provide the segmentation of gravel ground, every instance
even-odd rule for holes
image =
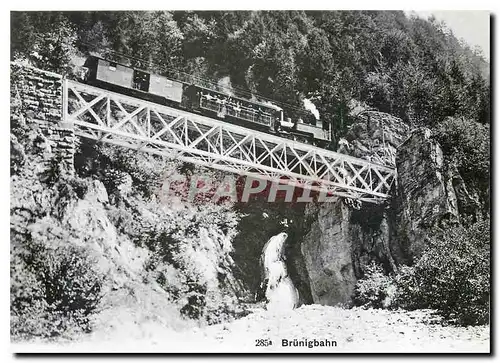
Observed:
[[[358,308],[348,309],[315,305],[301,307],[293,311],[279,315],[262,310],[255,311],[255,313],[232,323],[208,327],[204,330],[207,336],[215,337],[223,348],[236,346],[239,350],[269,352],[428,352],[489,352],[489,326],[467,327],[469,328],[444,326],[437,324],[429,311],[418,311],[412,312],[365,309]],[[325,347],[282,347],[282,339],[303,341],[307,340],[334,340],[337,346]],[[270,339],[272,345],[265,347],[256,347],[256,339]]]
[[[153,324],[141,324],[139,329],[125,326],[113,332],[107,332],[105,336],[97,333],[83,341],[60,345],[16,344],[13,351],[106,352],[110,351],[119,352],[260,352],[264,353],[279,352],[306,352],[310,353],[345,352],[489,352],[489,326],[463,327],[443,326],[437,323],[430,311],[421,310],[412,312],[379,310],[355,308],[351,309],[314,305],[307,305],[291,311],[275,313],[257,307],[252,314],[232,322],[178,332]],[[306,347],[282,346],[282,339],[303,341],[307,339],[314,344],[314,340],[335,342],[330,346]]]

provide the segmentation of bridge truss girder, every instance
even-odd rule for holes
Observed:
[[[365,202],[378,203],[389,197],[390,189],[395,180],[395,170],[360,159],[246,128],[207,117],[131,97],[72,81],[65,80],[63,102],[65,121],[73,123],[76,135],[145,152],[147,152],[229,172],[271,181],[278,181],[298,187],[318,191],[327,191],[333,195],[351,198]]]

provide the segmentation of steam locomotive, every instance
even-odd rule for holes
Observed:
[[[332,141],[328,123],[323,123],[308,112],[287,111],[270,102],[238,97],[192,82],[179,81],[94,56],[90,56],[86,59],[83,69],[82,81],[91,85],[157,103],[218,119],[248,128],[279,135],[279,136],[323,147],[328,147]]]

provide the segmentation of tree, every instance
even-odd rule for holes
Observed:
[[[489,124],[483,124],[469,119],[461,118],[452,118],[450,117],[446,119],[435,128],[436,137],[442,147],[445,156],[449,162],[455,163],[461,175],[469,188],[479,193],[484,209],[485,214],[489,214],[490,184],[490,129]]]
[[[26,59],[36,67],[52,71],[63,74],[67,73],[71,68],[70,62],[72,57],[76,51],[76,30],[63,14],[58,12],[40,13],[12,13],[13,28],[12,29],[13,39],[11,47],[12,51],[11,57],[14,59]]]

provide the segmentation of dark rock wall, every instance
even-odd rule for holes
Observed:
[[[395,261],[393,256],[396,255],[398,250],[391,246],[393,227],[391,223],[392,216],[391,209],[384,205],[365,205],[362,209],[356,210],[351,210],[349,225],[349,234],[352,240],[353,249],[352,254],[355,275],[358,279],[363,276],[365,267],[373,261],[376,261],[383,266],[386,272],[392,272],[397,269]]]
[[[355,287],[357,280],[363,276],[365,268],[372,260],[381,264],[387,272],[395,271],[396,267],[391,239],[392,230],[390,210],[383,205],[365,205],[360,210],[353,209],[339,198],[336,202],[310,205],[307,212],[309,216],[314,215],[314,221],[311,225],[310,231],[305,237],[301,247],[308,274],[311,291],[314,303],[329,305],[340,303],[349,303]]]

